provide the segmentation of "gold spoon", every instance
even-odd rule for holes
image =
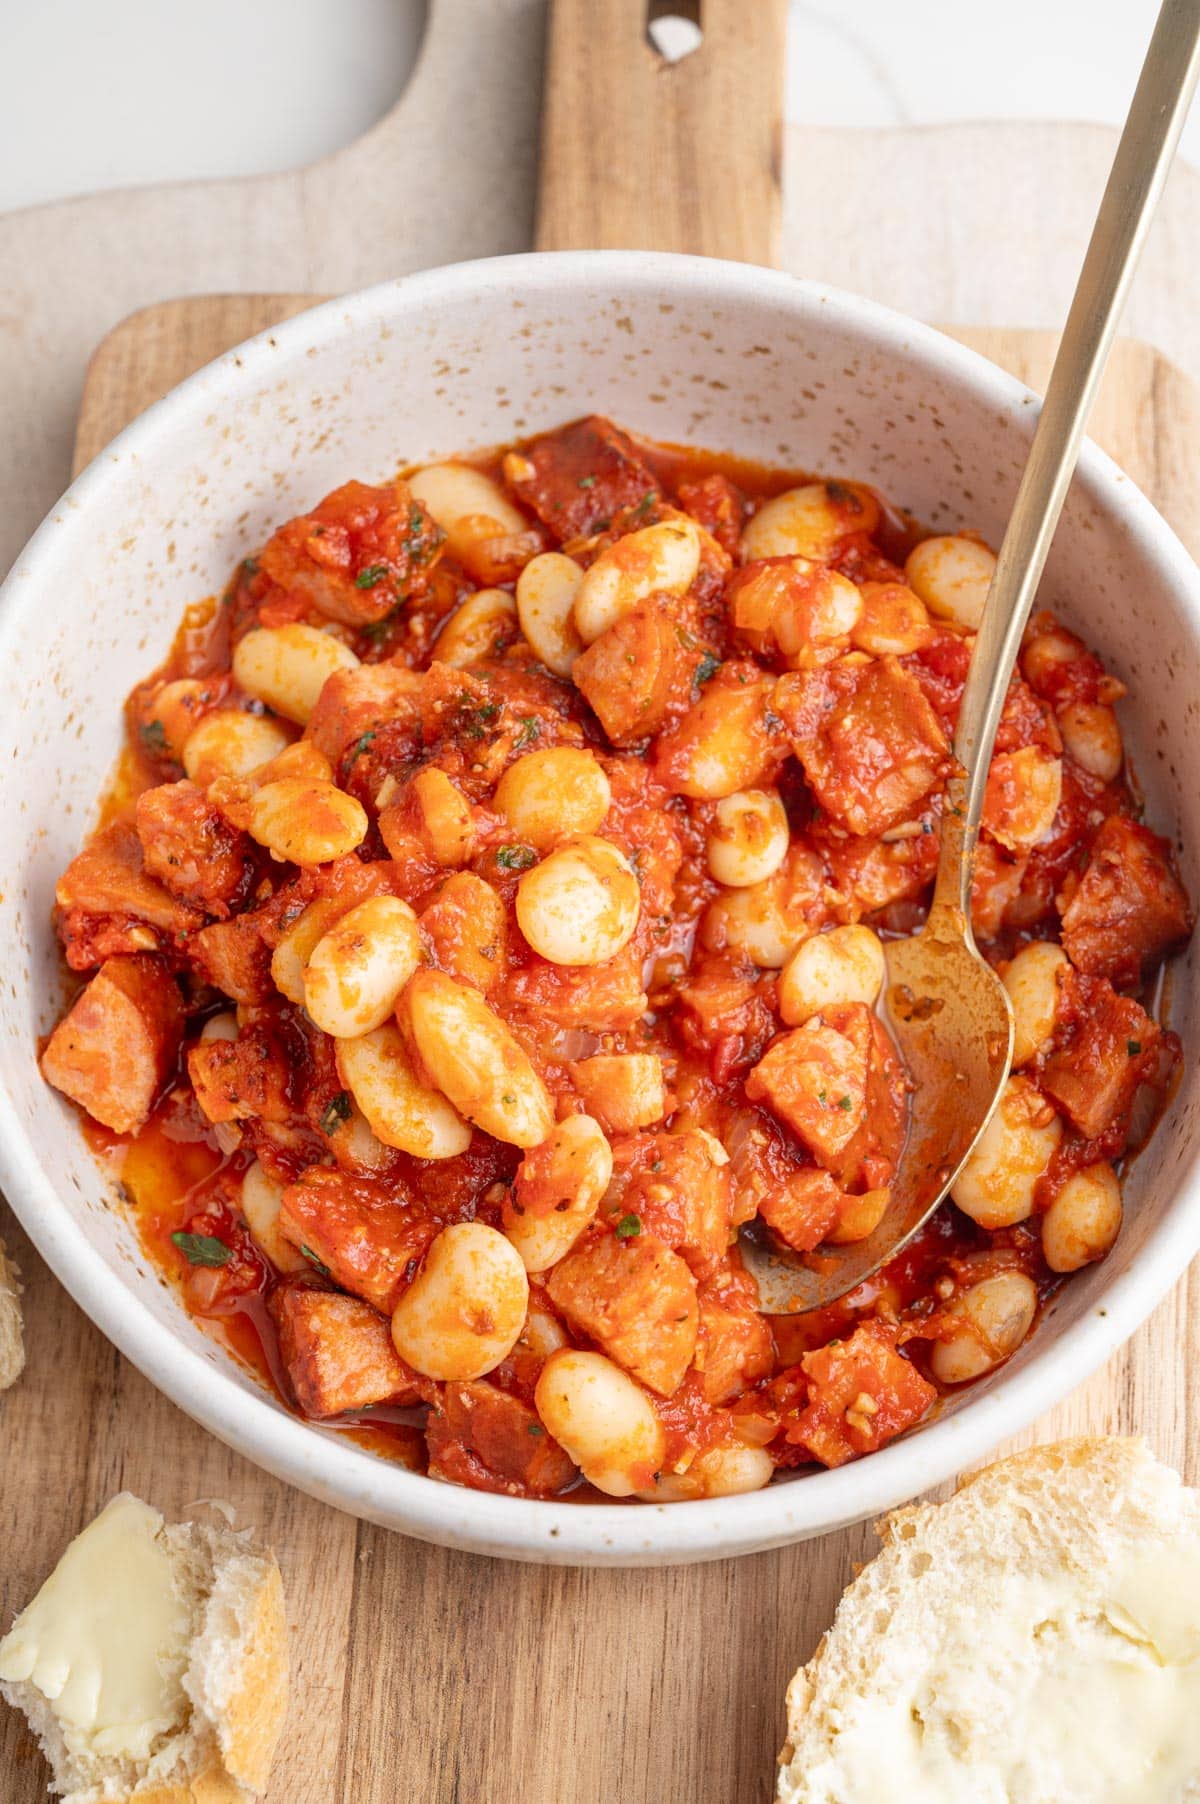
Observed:
[[[1089,244],[985,605],[965,687],[953,748],[958,769],[948,782],[933,900],[920,934],[887,944],[886,1004],[894,1039],[915,1086],[909,1135],[884,1216],[870,1236],[859,1242],[800,1255],[776,1242],[758,1221],[741,1230],[742,1259],[758,1285],[759,1307],[770,1315],[807,1312],[837,1300],[898,1254],[945,1198],[997,1106],[1012,1061],[1012,1012],[1002,983],[976,949],[970,922],[971,883],[989,762],[1020,642],[1078,457],[1087,421],[1136,266],[1177,145],[1200,69],[1200,0],[1164,0],[1142,69]]]

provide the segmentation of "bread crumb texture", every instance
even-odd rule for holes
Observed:
[[[123,1492],[71,1543],[55,1569],[0,1643],[0,1694],[25,1713],[51,1767],[53,1789],[69,1804],[246,1804],[265,1786],[286,1710],[288,1676],[285,1614],[281,1578],[273,1555],[252,1548],[248,1536],[204,1521],[165,1525],[161,1514]]]
[[[24,1370],[25,1356],[22,1327],[21,1292],[18,1269],[8,1256],[4,1241],[0,1238],[0,1391],[10,1387]]]
[[[884,1547],[846,1591],[829,1632],[788,1689],[788,1738],[780,1757],[778,1804],[1045,1804],[1191,1804],[1200,1798],[1200,1499],[1138,1441],[1103,1438],[1068,1441],[1009,1458],[972,1477],[947,1503],[902,1508],[879,1526]]]

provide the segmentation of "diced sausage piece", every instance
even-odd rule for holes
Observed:
[[[402,480],[383,488],[352,481],[332,492],[308,514],[293,519],[280,528],[258,556],[260,570],[291,594],[300,596],[325,617],[353,626],[377,623],[400,603],[421,593],[427,587],[430,571],[442,547],[444,535]]]
[[[183,1029],[183,1007],[178,985],[162,959],[151,955],[108,958],[53,1032],[42,1056],[41,1068],[48,1081],[83,1107],[97,1121],[119,1133],[135,1133],[145,1124],[159,1091],[173,1068]]]
[[[865,1045],[867,1067],[865,1116],[858,1132],[843,1153],[836,1175],[840,1184],[856,1193],[889,1185],[900,1160],[907,1130],[909,1082],[886,1028],[872,1010],[857,1002],[824,1009],[823,1020],[855,1043]],[[846,1216],[855,1212],[852,1206],[860,1198],[843,1199],[841,1229],[853,1239]]]
[[[577,1477],[577,1469],[558,1443],[547,1433],[531,1407],[486,1381],[445,1383],[426,1427],[430,1475],[473,1488],[524,1496],[553,1497]]]
[[[131,823],[119,823],[101,830],[70,863],[55,888],[60,930],[70,968],[84,971],[116,953],[153,951],[183,937],[202,924],[203,914],[172,894],[145,871],[140,841]]]
[[[193,936],[189,949],[194,962],[207,981],[237,1003],[248,1006],[264,1003],[274,995],[270,969],[271,949],[262,934],[259,913],[255,911],[207,926]]]
[[[504,474],[512,491],[562,542],[589,536],[606,528],[617,512],[657,496],[659,486],[650,470],[643,464],[630,440],[606,418],[590,416],[536,441],[524,451],[506,458]]]
[[[682,1257],[699,1279],[716,1270],[730,1248],[732,1193],[724,1148],[711,1135],[694,1129],[675,1133],[659,1131],[634,1134],[614,1142],[614,1176],[607,1207],[620,1214],[636,1217],[643,1233],[654,1237]]]
[[[502,992],[503,1003],[535,1016],[544,1016],[559,1026],[609,1032],[637,1026],[647,1007],[647,995],[642,985],[642,959],[635,940],[605,964],[588,967],[557,966],[542,958],[531,958],[526,965],[512,973]]]
[[[339,1285],[389,1315],[442,1224],[408,1203],[395,1185],[326,1167],[312,1166],[284,1190],[278,1224],[286,1239],[315,1257]]]
[[[268,1305],[278,1327],[281,1354],[297,1403],[305,1415],[320,1420],[384,1402],[406,1408],[421,1400],[416,1376],[395,1351],[387,1318],[358,1298],[313,1286],[302,1279],[277,1286]]]
[[[756,1063],[777,1031],[778,1019],[772,1004],[775,986],[773,973],[765,978],[755,967],[748,970],[736,956],[726,953],[694,959],[686,982],[675,991],[675,1020],[686,1044],[711,1058],[714,1081],[723,1084],[736,1069]]]
[[[700,1287],[699,1296],[699,1331],[695,1359],[705,1400],[713,1406],[730,1402],[772,1372],[775,1355],[770,1328],[755,1306],[757,1293],[752,1281],[741,1269],[725,1269]]]
[[[936,1397],[936,1390],[895,1347],[895,1330],[874,1322],[856,1327],[851,1335],[805,1355],[800,1363],[808,1386],[808,1403],[784,1427],[784,1440],[789,1447],[802,1448],[826,1466],[834,1467],[876,1450],[922,1418]]]
[[[139,795],[136,806],[136,827],[146,872],[179,897],[209,913],[225,918],[245,893],[252,874],[251,843],[247,835],[232,826],[195,784],[187,780],[153,787]]]
[[[591,706],[612,743],[622,745],[635,743],[659,731],[672,703],[687,695],[695,658],[688,659],[667,608],[653,598],[635,608],[598,637],[573,665],[572,679]]]
[[[552,1301],[574,1329],[590,1338],[631,1375],[663,1397],[678,1390],[694,1354],[698,1329],[696,1281],[684,1261],[655,1237],[637,1232],[622,1238],[621,1234],[599,1234],[574,1250],[553,1269],[545,1284]]]
[[[912,824],[914,830],[897,839],[861,838],[849,835],[818,818],[811,837],[828,864],[830,881],[863,914],[873,914],[895,903],[919,897],[935,875],[938,857],[938,823],[936,811],[927,807]]]
[[[487,994],[503,979],[507,964],[508,918],[499,896],[483,879],[469,871],[461,871],[446,880],[419,916],[421,931],[432,950],[435,964],[447,973]]]
[[[875,835],[911,817],[928,794],[944,778],[951,766],[947,739],[938,718],[914,676],[889,655],[864,665],[843,660],[815,671],[784,676],[776,686],[773,705],[784,720],[809,782],[825,811],[854,834]]]
[[[859,1003],[839,1012],[851,1017],[848,1033],[831,1024],[825,1012],[777,1040],[746,1080],[746,1096],[750,1101],[763,1102],[798,1135],[818,1163],[830,1170],[840,1169],[844,1155],[865,1121],[870,1040],[854,1017],[860,1009],[869,1031],[870,1011]]]
[[[1092,844],[1089,864],[1073,887],[1069,880],[1060,899],[1063,944],[1073,964],[1086,973],[1106,977],[1119,986],[1136,984],[1146,967],[1190,933],[1194,918],[1189,898],[1174,870],[1169,842],[1122,815],[1110,815],[1101,825]]]
[[[677,494],[679,506],[700,523],[731,557],[736,553],[747,510],[746,498],[740,489],[726,476],[718,472],[680,485]]]
[[[187,1051],[187,1071],[198,1103],[207,1119],[215,1123],[254,1119],[278,1123],[289,1121],[292,1113],[290,1050],[268,1016],[247,1024],[235,1039],[216,1038],[202,1039]]]
[[[1076,1128],[1086,1139],[1112,1138],[1114,1154],[1125,1145],[1131,1108],[1139,1086],[1155,1077],[1162,1031],[1156,1022],[1132,999],[1116,994],[1109,982],[1067,969],[1059,975],[1059,1001],[1051,1052],[1040,1077],[1040,1087],[1068,1116]]]
[[[344,760],[355,751],[359,756],[371,749],[382,728],[388,727],[389,750],[401,752],[398,762],[416,755],[421,743],[419,698],[422,686],[422,676],[400,665],[366,664],[335,671],[326,680],[304,732],[338,772]]]
[[[805,1169],[797,1171],[769,1189],[759,1202],[758,1213],[776,1235],[795,1251],[805,1252],[812,1250],[825,1241],[837,1223],[844,1194],[827,1170]]]
[[[763,678],[760,667],[746,660],[725,662],[705,681],[703,667],[695,667],[697,684],[693,705],[656,741],[653,768],[656,775],[670,790],[697,799],[723,799],[739,790],[767,786],[787,757],[788,746],[782,725],[771,704],[773,685]]]

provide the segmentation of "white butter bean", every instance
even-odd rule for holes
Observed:
[[[557,965],[592,966],[610,960],[626,945],[637,927],[640,911],[640,891],[636,876],[623,854],[607,840],[585,835],[559,847],[522,875],[517,889],[516,912],[521,931],[535,951]]]
[[[548,1091],[511,1031],[479,993],[439,971],[421,970],[411,979],[399,1008],[424,1067],[458,1111],[482,1130],[507,1143],[522,1147],[538,1146],[550,1132],[555,1118]]]
[[[232,673],[241,689],[287,719],[302,725],[307,724],[327,679],[337,670],[358,666],[359,660],[351,649],[331,634],[309,625],[296,623],[274,628],[254,628],[235,647],[232,658]]]
[[[564,553],[548,552],[533,557],[518,576],[516,587],[516,603],[522,632],[536,655],[547,668],[560,677],[567,677],[584,647],[573,617],[575,601],[583,575],[582,567]]]
[[[563,840],[596,832],[611,805],[611,790],[607,775],[592,752],[579,748],[557,747],[528,753],[516,760],[504,773],[495,791],[494,806],[510,825],[518,838],[543,853]]]
[[[1037,1288],[1027,1275],[1014,1271],[1000,1273],[971,1287],[954,1304],[953,1313],[964,1320],[964,1328],[947,1340],[934,1343],[929,1357],[934,1376],[945,1385],[963,1383],[992,1369],[1017,1350],[1031,1328],[1037,1305]]]
[[[628,533],[606,549],[584,573],[574,601],[574,622],[584,643],[589,645],[652,594],[682,596],[694,580],[699,567],[701,540],[699,527],[685,515]]]
[[[1062,1121],[1028,1079],[1018,1075],[1009,1078],[995,1112],[955,1182],[952,1192],[953,1202],[981,1226],[991,1231],[1025,1221],[1032,1214],[1034,1187],[1047,1168],[1062,1135]]]
[[[528,1281],[520,1256],[501,1233],[479,1221],[451,1224],[432,1241],[418,1273],[395,1307],[391,1325],[393,1342],[400,1357],[422,1375],[442,1381],[467,1381],[484,1375],[508,1356],[521,1334],[528,1303]]]
[[[417,1077],[400,1032],[390,1022],[361,1037],[336,1041],[336,1060],[339,1077],[360,1108],[375,1136],[385,1144],[421,1158],[438,1159],[451,1158],[467,1150],[471,1139],[470,1129],[443,1094],[428,1087]]]
[[[503,1229],[530,1273],[543,1273],[565,1256],[594,1218],[612,1177],[613,1163],[611,1148],[598,1122],[586,1115],[574,1115],[562,1120],[542,1145],[526,1153],[517,1171],[511,1196],[504,1202]]]
[[[660,1422],[644,1391],[616,1365],[602,1354],[567,1349],[552,1355],[542,1370],[535,1392],[536,1408],[541,1421],[596,1488],[611,1496],[628,1496],[649,1487],[665,1456],[665,1437]]]
[[[421,962],[421,946],[416,916],[409,904],[397,897],[374,896],[347,910],[317,943],[303,972],[305,1007],[318,1028],[336,1038],[353,1038],[372,1032],[390,1018],[399,995]]]

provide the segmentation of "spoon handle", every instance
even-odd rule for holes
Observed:
[[[1078,457],[1086,425],[1143,245],[1164,185],[1200,71],[1200,0],[1164,0],[1132,101],[1088,247],[986,601],[965,688],[954,745],[955,755],[964,772],[948,784],[933,908],[953,910],[969,926],[971,881],[989,763],[1016,656]]]

